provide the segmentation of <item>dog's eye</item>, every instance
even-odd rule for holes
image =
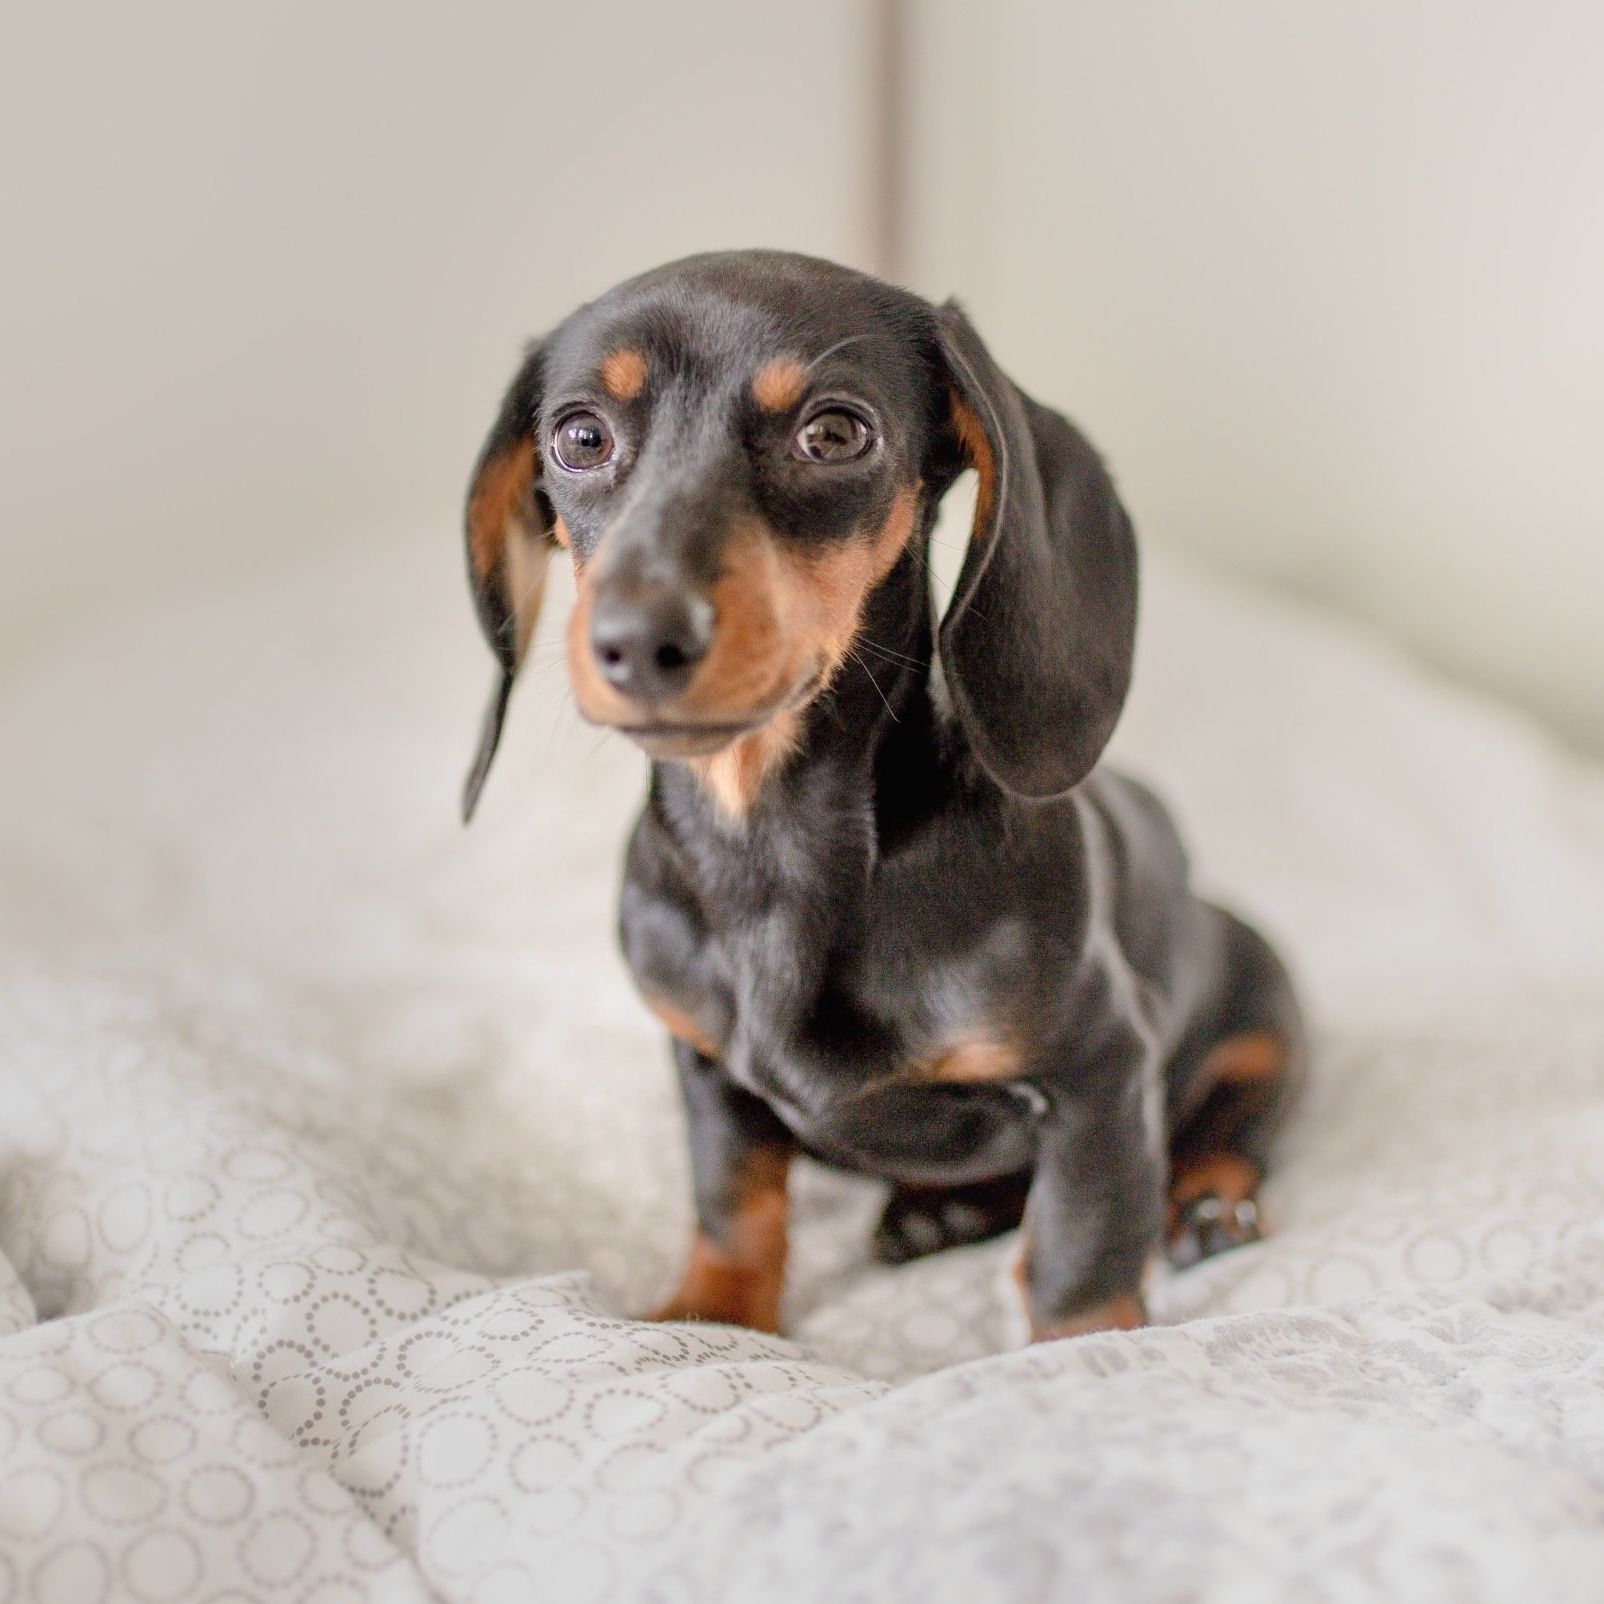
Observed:
[[[583,471],[604,465],[614,454],[614,438],[605,421],[595,413],[581,411],[568,414],[557,425],[553,439],[553,452],[561,466],[571,471]]]
[[[802,425],[793,442],[793,455],[808,461],[823,463],[838,463],[852,460],[864,455],[872,443],[873,437],[868,423],[855,413],[839,408],[833,408],[816,414]]]

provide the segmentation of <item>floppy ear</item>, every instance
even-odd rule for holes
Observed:
[[[542,352],[536,344],[509,388],[477,461],[468,492],[465,516],[467,570],[479,620],[499,665],[475,757],[466,780],[462,802],[464,822],[471,818],[496,750],[513,682],[536,622],[548,563],[555,545],[551,507],[539,485],[540,456],[534,436],[541,400]]]
[[[1109,740],[1128,691],[1134,648],[1137,570],[1133,531],[1107,472],[1094,450],[1066,419],[1033,401],[1002,374],[961,310],[951,301],[936,311],[939,344],[951,385],[951,425],[959,456],[977,471],[979,486],[971,540],[939,636],[940,655],[957,717],[985,771],[1005,789],[1026,799],[1045,799],[1064,794],[1089,773]]]

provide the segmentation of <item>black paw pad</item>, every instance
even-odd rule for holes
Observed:
[[[886,1205],[873,1240],[876,1255],[883,1263],[902,1264],[948,1248],[985,1241],[1016,1227],[1023,1213],[1025,1186],[1017,1183],[985,1183],[975,1186],[944,1189],[907,1189],[894,1192]]]

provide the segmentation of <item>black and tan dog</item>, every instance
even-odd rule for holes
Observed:
[[[661,1314],[777,1327],[785,1255],[787,1168],[797,1152],[892,1183],[876,1245],[894,1261],[1024,1224],[1020,1274],[1032,1330],[1039,1338],[1141,1323],[1144,1268],[1161,1244],[1183,1262],[1256,1235],[1255,1192],[1299,1063],[1300,1020],[1284,968],[1256,932],[1188,891],[1186,858],[1155,797],[1096,764],[1119,715],[1131,668],[1138,577],[1132,530],[1100,460],[1075,428],[1006,380],[962,313],[829,263],[775,252],[698,256],[643,275],[583,307],[533,348],[506,396],[473,476],[467,511],[468,562],[479,615],[502,668],[465,798],[470,813],[492,756],[554,547],[569,548],[578,578],[567,663],[581,714],[629,736],[653,758],[647,802],[627,852],[621,940],[639,989],[670,1032],[688,1120],[699,1226],[682,1286]],[[968,468],[978,475],[975,523],[950,606],[936,620],[925,558],[939,500]]]

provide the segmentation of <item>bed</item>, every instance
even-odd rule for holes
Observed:
[[[618,846],[642,784],[639,756],[573,720],[551,629],[536,647],[479,820],[464,834],[454,800],[488,674],[451,553],[420,537],[154,578],[5,644],[0,683],[0,1598],[87,1604],[103,1600],[848,1601],[1595,1601],[1604,1596],[1604,777],[1515,716],[1435,679],[1355,627],[1150,552],[1138,680],[1115,760],[1161,787],[1183,820],[1203,887],[1259,920],[1295,959],[1316,1024],[1313,1080],[1266,1198],[1270,1239],[1153,1284],[1151,1328],[1024,1347],[1002,1241],[887,1270],[867,1255],[876,1188],[812,1169],[801,1174],[786,1338],[632,1320],[671,1284],[690,1224],[678,1112],[665,1052],[611,950]]]

